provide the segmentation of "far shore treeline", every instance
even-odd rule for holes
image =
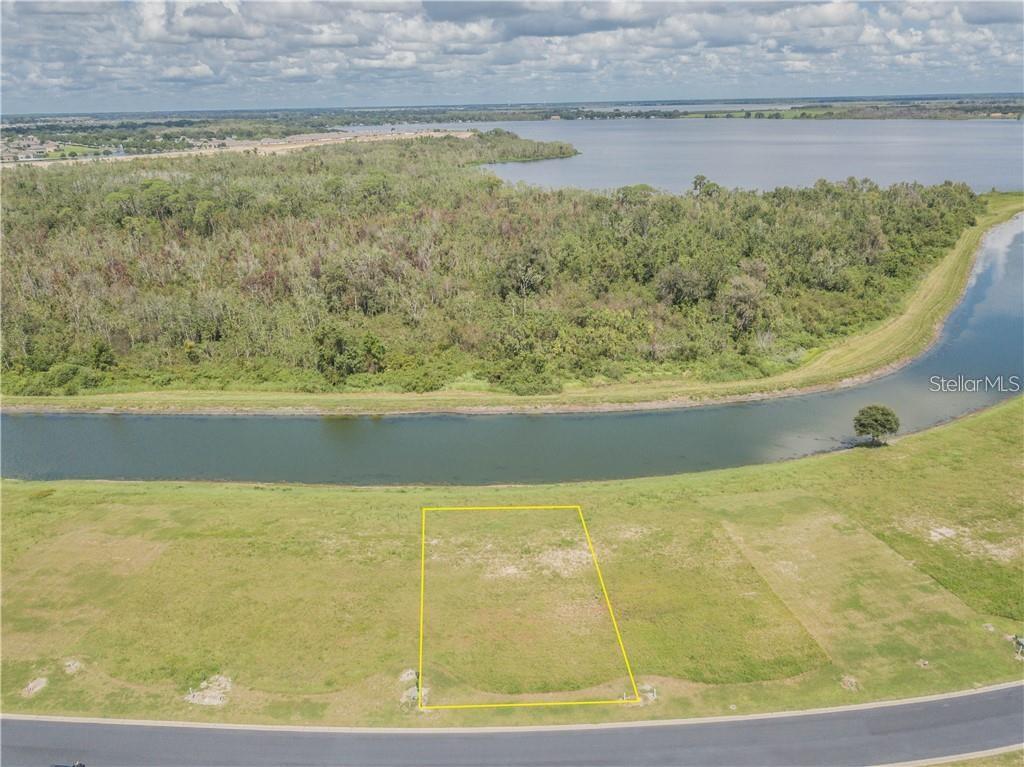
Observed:
[[[641,185],[602,193],[509,186],[474,166],[481,163],[566,157],[575,153],[569,144],[528,142],[500,129],[468,139],[447,138],[343,145],[276,157],[238,154],[45,168],[20,167],[3,171],[3,392],[41,396],[90,390],[258,388],[316,391],[378,388],[424,392],[449,385],[491,387],[521,394],[556,391],[569,382],[687,374],[704,381],[768,376],[800,364],[811,351],[896,313],[907,292],[973,222],[983,205],[965,184],[878,186],[865,179],[759,192],[727,190],[700,176],[686,195],[669,195]]]

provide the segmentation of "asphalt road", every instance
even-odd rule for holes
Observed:
[[[459,765],[655,765],[677,767],[806,767],[872,765],[931,759],[1024,743],[1024,685],[947,698],[810,714],[744,718],[727,722],[693,722],[655,725],[478,732],[455,731],[323,732],[292,730],[210,728],[172,725],[90,723],[2,718],[0,756],[5,767],[67,765],[78,759],[90,767],[165,765],[187,766],[316,765],[402,766]]]

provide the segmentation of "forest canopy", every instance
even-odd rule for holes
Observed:
[[[965,184],[878,186],[865,179],[759,192],[726,189],[698,176],[688,194],[674,195],[637,185],[603,193],[506,185],[477,164],[568,157],[575,152],[568,144],[531,142],[497,129],[465,140],[452,137],[338,145],[285,155],[240,154],[5,170],[2,175],[3,251],[3,388],[6,393],[42,395],[83,391],[162,388],[270,388],[315,391],[379,388],[423,392],[449,386],[487,386],[522,394],[558,391],[565,383],[686,373],[702,380],[767,376],[799,364],[809,352],[893,314],[916,281],[972,223],[982,204]]]

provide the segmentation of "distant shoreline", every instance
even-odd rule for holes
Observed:
[[[92,162],[122,161],[157,158],[172,158],[213,155],[228,152],[252,152],[263,155],[273,155],[317,147],[353,142],[359,143],[406,139],[450,137],[468,139],[474,135],[472,130],[448,130],[427,129],[420,131],[407,131],[392,133],[359,133],[349,132],[333,134],[299,134],[279,139],[269,139],[235,142],[222,147],[206,147],[189,150],[179,150],[147,153],[30,160],[3,163],[2,167],[32,166],[45,167]]]
[[[49,119],[96,116],[108,118],[176,115],[191,116],[229,115],[237,117],[249,116],[271,111],[289,113],[316,112],[320,113],[337,112],[379,112],[401,110],[426,112],[447,109],[482,109],[539,108],[605,106],[641,107],[656,106],[702,107],[713,104],[726,104],[738,107],[751,104],[774,104],[835,102],[848,104],[874,102],[895,104],[911,101],[946,102],[965,99],[986,100],[1022,99],[1022,93],[1006,91],[1002,92],[988,92],[850,95],[797,96],[689,99],[581,100],[577,101],[456,103],[445,104],[411,105],[396,104],[376,106],[370,105],[355,105],[342,108],[320,106],[206,109],[170,109],[143,111],[67,112],[28,112],[7,114],[7,119]]]
[[[736,120],[866,121],[891,120],[1020,122],[1024,117],[1024,94],[961,94],[932,96],[850,97],[611,101],[461,105],[454,106],[256,110],[169,111],[144,113],[96,113],[76,115],[4,115],[1,119],[3,134],[0,140],[3,165],[45,164],[92,159],[129,159],[152,156],[178,157],[208,154],[221,150],[242,151],[274,145],[274,153],[302,148],[290,145],[312,137],[311,145],[347,141],[368,131],[394,131],[398,125],[404,133],[389,134],[396,138],[408,137],[410,126],[445,124],[466,125],[461,131],[469,131],[475,124],[554,121],[663,120],[721,119]],[[86,152],[82,157],[56,156],[73,152]]]

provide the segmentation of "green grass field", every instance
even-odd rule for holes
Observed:
[[[422,726],[549,723],[732,714],[855,703],[948,691],[1020,678],[1022,667],[1005,636],[1022,632],[1022,472],[1024,399],[1017,400],[880,449],[861,449],[778,464],[664,478],[533,487],[370,488],[153,482],[3,482],[2,701],[4,711],[241,722]],[[417,660],[421,505],[582,504],[633,669],[646,700],[643,705],[418,712],[414,695]],[[580,558],[578,532],[554,516],[439,518],[428,532],[428,647],[424,678],[433,702],[621,690],[623,674],[593,603],[598,597]],[[205,708],[182,700],[187,691],[216,673],[233,680],[226,706]],[[29,698],[21,691],[42,676],[49,684]],[[75,674],[64,671],[68,660],[82,664]]]
[[[496,705],[635,698],[577,511],[572,509],[428,511],[424,542],[426,586],[424,605],[424,689],[429,691],[425,705]]]
[[[91,146],[76,144],[66,144],[58,150],[47,152],[47,159],[58,159],[66,156],[71,152],[75,152],[78,157],[84,156],[97,155],[102,153],[103,149]]]
[[[714,399],[721,400],[828,386],[869,375],[909,359],[925,350],[933,341],[939,326],[961,297],[974,257],[985,231],[1024,210],[1024,193],[986,193],[987,212],[979,216],[976,225],[965,231],[949,254],[925,277],[893,318],[828,348],[810,350],[803,365],[786,372],[764,378],[718,382],[701,381],[688,377],[633,378],[598,386],[569,383],[560,394],[520,396],[492,390],[485,382],[472,379],[439,391],[424,394],[381,391],[333,393],[305,393],[270,390],[162,390],[50,396],[4,396],[5,408],[90,411],[103,410],[150,412],[308,412],[344,414],[500,409],[515,410],[618,407],[647,402],[682,404]]]

